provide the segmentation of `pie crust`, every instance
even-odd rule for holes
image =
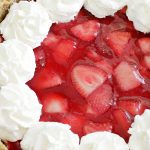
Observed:
[[[0,140],[0,150],[8,150],[8,149]]]
[[[3,20],[8,12],[8,10],[13,3],[15,2],[19,2],[19,0],[0,0],[0,22]]]

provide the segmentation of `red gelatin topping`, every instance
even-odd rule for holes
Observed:
[[[129,137],[128,130],[132,123],[135,115],[141,115],[146,108],[150,108],[150,34],[145,35],[135,30],[131,22],[127,18],[123,10],[118,12],[112,17],[107,17],[103,19],[97,19],[83,8],[73,22],[54,24],[51,29],[47,37],[43,42],[40,47],[34,49],[37,66],[35,74],[32,80],[27,83],[37,94],[41,103],[43,105],[43,109],[41,117],[41,121],[54,121],[69,124],[73,132],[78,134],[80,137],[86,134],[98,131],[107,131],[116,133],[123,137],[127,141]],[[11,147],[10,150],[14,150]]]
[[[131,22],[130,22],[122,11],[117,12],[113,17],[107,17],[104,19],[97,19],[88,12],[83,9],[75,19],[75,20],[68,23],[61,23],[53,25],[47,37],[43,42],[42,45],[34,50],[37,64],[35,75],[32,80],[27,83],[37,94],[41,103],[43,104],[43,110],[41,118],[41,121],[55,121],[70,124],[72,131],[82,136],[89,133],[97,131],[108,131],[116,133],[123,137],[127,141],[129,137],[128,130],[133,120],[135,115],[142,114],[146,108],[150,108],[150,67],[149,50],[150,44],[149,35],[145,35],[135,30]]]

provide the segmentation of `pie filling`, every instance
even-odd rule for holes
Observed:
[[[59,122],[70,125],[73,132],[78,134],[81,137],[89,133],[100,131],[107,131],[115,133],[119,135],[128,141],[129,137],[128,130],[134,119],[135,115],[139,115],[143,113],[145,109],[150,109],[150,34],[144,34],[135,30],[132,23],[127,18],[125,14],[126,7],[118,12],[112,17],[107,17],[103,19],[98,19],[85,10],[81,10],[75,20],[68,23],[59,23],[53,25],[46,39],[42,42],[41,46],[34,49],[37,67],[33,79],[27,83],[36,93],[43,107],[40,121],[51,122]],[[14,143],[8,143],[9,150],[20,150],[19,142]]]

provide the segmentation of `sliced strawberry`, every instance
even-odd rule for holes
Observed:
[[[150,54],[150,38],[142,38],[138,40],[138,44],[144,54]]]
[[[118,107],[123,109],[123,110],[127,111],[131,114],[135,116],[136,115],[141,115],[144,111],[146,108],[141,102],[140,100],[136,100],[130,99],[132,100],[121,100],[117,102]]]
[[[104,116],[108,113],[106,112],[109,112],[109,110],[103,113],[103,114],[94,109],[90,104],[88,104],[85,114],[86,118],[89,120],[93,121],[94,122],[101,121],[105,122],[106,121],[107,123],[108,119],[110,116],[109,114],[109,117],[107,117]],[[105,118],[102,117],[103,115],[104,117]]]
[[[91,116],[95,116],[96,117],[100,114],[96,112],[98,111],[93,110],[93,106],[92,108],[91,105],[88,104],[86,109],[86,113],[89,117],[89,114]]]
[[[85,115],[88,120],[96,121],[96,123],[99,118],[99,116],[102,114],[98,114],[100,113],[95,110],[94,111],[93,107],[90,105],[88,103],[85,111]]]
[[[84,41],[90,41],[94,39],[98,34],[100,29],[100,23],[96,20],[92,20],[85,22],[81,24],[75,26],[71,28],[71,31],[73,35]]]
[[[150,69],[150,55],[146,55],[145,57],[144,55],[144,63],[147,68]]]
[[[106,73],[111,74],[113,73],[113,68],[111,64],[106,60],[103,60],[96,62],[95,65],[105,71]]]
[[[51,69],[45,68],[41,70],[37,73],[36,72],[33,78],[33,79],[28,82],[29,86],[34,89],[43,89],[56,86],[61,84],[62,82],[62,80],[60,76],[54,71]]]
[[[74,41],[68,40],[61,40],[55,48],[53,52],[53,56],[56,62],[60,64],[67,64],[69,57],[71,57],[71,56],[75,50],[76,48],[76,43]]]
[[[71,126],[71,130],[75,133],[79,135],[79,136],[83,136],[83,127],[85,123],[86,120],[85,120],[84,116],[77,114],[72,114],[70,113],[69,115],[69,113],[65,115],[64,118],[62,118],[61,122],[65,124],[69,124]]]
[[[86,56],[91,60],[95,62],[100,61],[102,59],[100,55],[97,55],[99,54],[95,51],[93,50],[89,50],[86,52]]]
[[[118,134],[123,137],[123,138],[127,140],[129,137],[128,130],[131,125],[132,121],[132,119],[128,113],[120,109],[115,109],[112,114],[113,115],[114,123],[114,132]]]
[[[114,75],[118,84],[122,91],[128,91],[133,89],[139,86],[140,85],[140,81],[138,77],[138,73],[137,75],[136,72],[127,62],[123,61],[115,68]]]
[[[46,93],[42,96],[41,100],[43,105],[43,112],[50,113],[64,113],[68,111],[68,101],[66,97],[60,94],[56,93]]]
[[[89,95],[87,99],[88,103],[92,108],[95,111],[100,114],[101,114],[107,111],[112,104],[113,100],[112,101],[113,96],[112,89],[110,85],[105,84],[103,85],[102,85],[98,88],[90,95]]]
[[[60,39],[60,37],[52,33],[49,33],[48,35],[44,40],[42,44],[44,46],[48,47],[52,49],[55,48],[58,43]]]
[[[115,54],[119,56],[123,53],[124,53],[125,49],[125,47],[126,47],[128,43],[131,38],[131,34],[128,32],[115,31],[111,33],[110,33],[106,40],[107,43],[110,47],[115,53]]]
[[[102,70],[96,67],[95,67],[88,65],[78,65],[74,67],[71,73],[71,76],[72,82],[77,91],[83,96],[86,97],[88,96],[101,85],[103,84],[107,77],[107,74]]]
[[[87,122],[84,126],[83,131],[85,135],[91,133],[100,131],[104,131],[111,132],[112,130],[112,124],[109,122],[99,123]]]

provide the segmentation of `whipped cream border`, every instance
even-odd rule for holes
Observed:
[[[32,2],[33,2],[33,1],[32,0]],[[35,1],[35,3],[36,3],[36,2]],[[43,7],[43,6],[42,5],[42,7]],[[47,32],[47,34],[48,34],[48,33]]]

